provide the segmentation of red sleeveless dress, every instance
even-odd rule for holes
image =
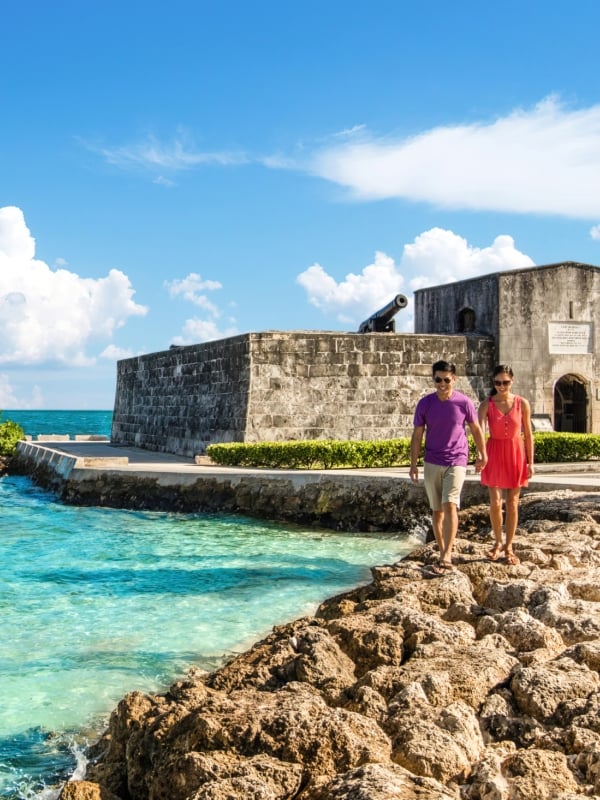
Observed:
[[[491,397],[488,403],[488,426],[490,434],[486,444],[488,457],[488,461],[481,474],[481,483],[486,486],[504,489],[511,489],[528,485],[528,474],[524,442],[522,436],[522,421],[521,398],[515,395],[512,409],[506,414],[501,413]]]

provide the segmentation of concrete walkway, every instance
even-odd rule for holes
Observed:
[[[191,458],[110,444],[110,441],[78,440],[59,441],[39,439],[29,443],[38,453],[38,459],[54,461],[66,456],[71,469],[109,470],[113,472],[135,473],[140,476],[159,473],[167,475],[172,483],[178,473],[184,482],[188,482],[190,477],[236,475],[254,475],[278,477],[293,476],[297,480],[304,476],[311,481],[321,475],[332,479],[336,476],[363,476],[371,479],[396,477],[408,481],[408,467],[357,469],[303,470],[291,470],[216,466],[207,459],[202,459],[202,463],[197,463]],[[576,491],[600,491],[600,461],[594,462],[536,465],[536,473],[525,492],[551,491],[565,489]],[[468,483],[479,483],[479,477],[470,467],[467,479]]]

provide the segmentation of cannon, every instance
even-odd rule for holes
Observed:
[[[360,324],[358,333],[383,332],[395,333],[395,321],[393,318],[399,310],[405,308],[408,303],[408,299],[402,294],[397,294],[391,301]]]

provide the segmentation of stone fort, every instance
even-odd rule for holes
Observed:
[[[431,389],[431,364],[441,358],[457,364],[458,388],[478,403],[489,393],[492,368],[499,362],[513,366],[516,392],[530,399],[534,429],[600,433],[600,369],[596,339],[600,324],[600,267],[580,263],[566,262],[501,272],[415,291],[414,333],[377,332],[265,331],[171,349],[119,361],[111,438],[113,443],[188,456],[202,454],[211,443],[322,439],[367,440],[410,436],[415,403]]]

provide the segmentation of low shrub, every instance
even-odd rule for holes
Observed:
[[[257,467],[301,469],[363,468],[387,466],[399,466],[410,463],[410,439],[394,439],[371,441],[320,440],[280,442],[238,443],[211,444],[207,449],[207,455],[216,463],[224,466]]]
[[[573,462],[600,459],[600,435],[575,433],[539,432],[534,434],[535,452],[535,460],[541,463]]]
[[[14,422],[8,420],[4,422],[0,422],[0,455],[5,456],[11,456],[15,454],[18,441],[25,438],[25,433],[21,426]]]

